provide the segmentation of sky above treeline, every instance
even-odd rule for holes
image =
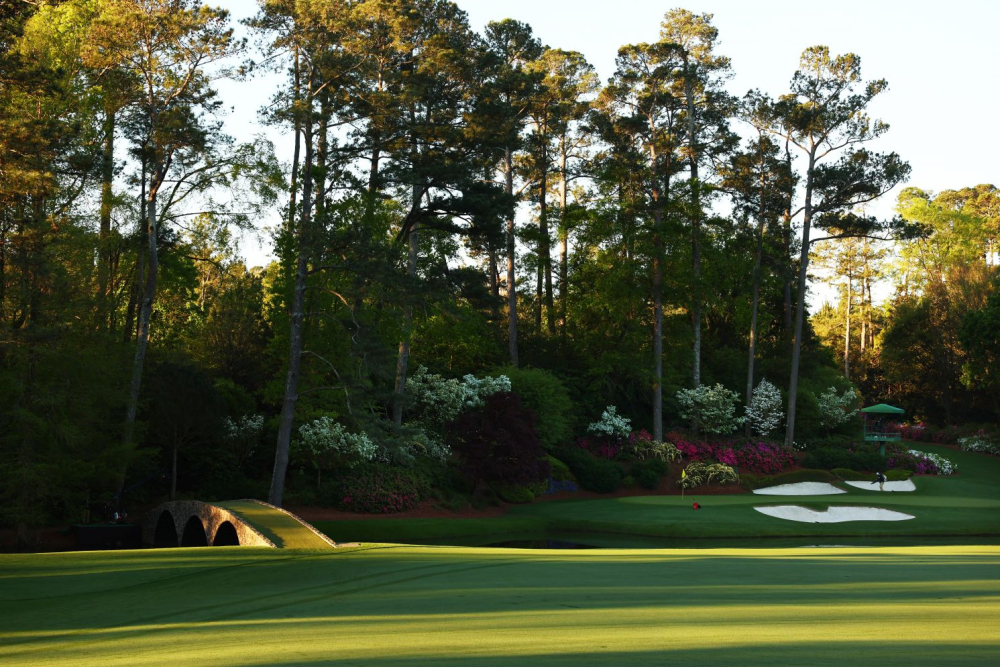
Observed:
[[[1000,152],[1000,137],[991,127],[1000,110],[1000,36],[1000,3],[993,0],[912,1],[888,0],[838,0],[824,3],[799,0],[693,0],[684,3],[634,0],[456,0],[478,32],[490,21],[511,18],[530,24],[544,45],[583,53],[605,83],[612,74],[617,50],[625,44],[656,41],[660,22],[667,10],[678,6],[697,13],[711,13],[720,36],[718,50],[732,60],[733,76],[727,87],[738,96],[755,87],[776,97],[786,91],[802,50],[811,45],[827,45],[833,54],[852,52],[861,57],[864,79],[885,78],[890,88],[871,105],[871,115],[890,123],[890,132],[870,146],[876,151],[897,151],[914,168],[908,185],[938,191],[985,183],[1000,184],[1000,170],[995,159]],[[259,125],[256,112],[282,79],[276,75],[249,82],[225,82],[220,88],[228,107],[234,108],[225,122],[230,133],[242,141],[264,132],[275,142],[280,158],[290,154],[289,138]],[[237,21],[255,14],[254,0],[209,0],[231,11]],[[259,264],[269,256],[269,241],[245,243],[244,251],[250,264]],[[895,191],[870,210],[880,215],[893,215]]]

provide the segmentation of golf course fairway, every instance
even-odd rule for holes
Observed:
[[[5,667],[53,665],[95,666],[397,665],[401,666],[600,665],[994,665],[1000,655],[1000,546],[959,547],[541,551],[385,545],[366,546],[322,551],[226,548],[0,556],[0,663]]]

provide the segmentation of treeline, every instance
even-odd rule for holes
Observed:
[[[910,167],[899,157],[865,147],[889,128],[865,112],[888,83],[862,79],[859,57],[806,48],[788,91],[731,96],[724,87],[732,65],[720,51],[712,17],[675,9],[665,16],[657,43],[624,45],[605,85],[580,53],[543,45],[525,23],[507,19],[474,32],[458,5],[440,0],[265,0],[249,24],[251,46],[235,38],[228,15],[194,0],[72,0],[4,3],[0,13],[0,448],[4,522],[24,525],[69,516],[110,492],[266,495],[280,505],[299,427],[322,416],[391,450],[420,437],[407,380],[420,365],[450,378],[524,366],[546,371],[535,393],[569,399],[570,434],[614,403],[663,441],[664,424],[681,426],[676,391],[718,382],[747,396],[764,376],[785,388],[787,442],[820,433],[816,395],[857,382],[869,399],[901,401],[916,416],[944,420],[997,417],[996,279],[997,191],[991,187],[938,195],[907,189],[899,206],[906,219],[878,220],[862,208],[907,179]],[[217,81],[232,77],[249,90],[260,86],[259,71],[279,72],[283,83],[261,93],[261,115],[285,136],[292,162],[282,165],[266,140],[242,146],[222,131]],[[843,304],[818,313],[815,337],[803,300],[814,256],[845,281]],[[275,209],[281,222],[272,235],[278,262],[248,269],[234,248],[236,230],[258,230]],[[903,239],[902,271],[891,271],[878,239]],[[871,286],[888,278],[901,285],[887,306],[874,305]]]

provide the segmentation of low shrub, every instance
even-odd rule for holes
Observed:
[[[550,468],[550,479],[558,481],[575,481],[572,473],[567,465],[558,459],[548,454],[545,459],[549,462]]]
[[[539,484],[529,485],[499,485],[494,488],[499,498],[506,502],[513,504],[523,504],[530,503],[538,495],[540,495],[546,491],[548,486],[547,480]]]
[[[891,468],[903,468],[911,470],[917,474],[936,475],[950,475],[958,472],[958,466],[952,460],[940,455],[912,449],[903,451],[895,450],[889,455],[889,464]]]
[[[737,483],[739,479],[734,469],[727,465],[719,463],[708,464],[699,462],[693,462],[684,469],[685,475],[677,482],[684,488],[692,488],[712,483],[719,484],[728,484]]]
[[[658,487],[661,476],[653,468],[642,466],[644,467],[633,468],[632,475],[637,483],[642,487],[646,489],[652,490]]]
[[[752,490],[772,486],[805,482],[832,482],[837,481],[838,477],[830,471],[814,469],[802,469],[771,475],[741,474],[740,479],[744,487]]]
[[[832,470],[837,468],[868,471],[873,472],[890,468],[888,460],[879,454],[878,450],[865,448],[854,449],[847,447],[823,447],[806,453],[801,464],[808,468]]]
[[[622,479],[624,475],[620,466],[612,461],[595,457],[583,449],[567,449],[559,452],[559,457],[569,468],[582,488],[600,493],[611,493],[621,487]]]
[[[352,469],[349,474],[338,480],[336,486],[339,499],[338,506],[345,511],[373,514],[381,514],[402,512],[413,508],[430,490],[422,486],[420,478],[404,469],[394,468],[381,464],[367,464]]]
[[[791,450],[779,444],[760,441],[741,442],[717,445],[715,458],[721,463],[765,474],[775,474],[794,464],[795,458]]]
[[[573,405],[566,387],[558,377],[549,371],[533,368],[505,366],[494,373],[509,377],[512,392],[518,395],[524,407],[532,410],[536,418],[535,424],[539,439],[543,447],[550,449],[570,443],[572,438]]]
[[[668,442],[661,442],[653,440],[651,435],[643,430],[631,434],[623,446],[622,454],[624,458],[641,461],[656,460],[666,463],[676,461],[681,458],[681,453],[676,446]]]
[[[627,475],[621,479],[621,488],[628,488],[633,486],[637,483],[634,477],[630,475]]]

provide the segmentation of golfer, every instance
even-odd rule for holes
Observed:
[[[884,491],[884,484],[886,480],[886,476],[880,471],[876,473],[876,480],[872,484],[878,483],[880,491]]]

